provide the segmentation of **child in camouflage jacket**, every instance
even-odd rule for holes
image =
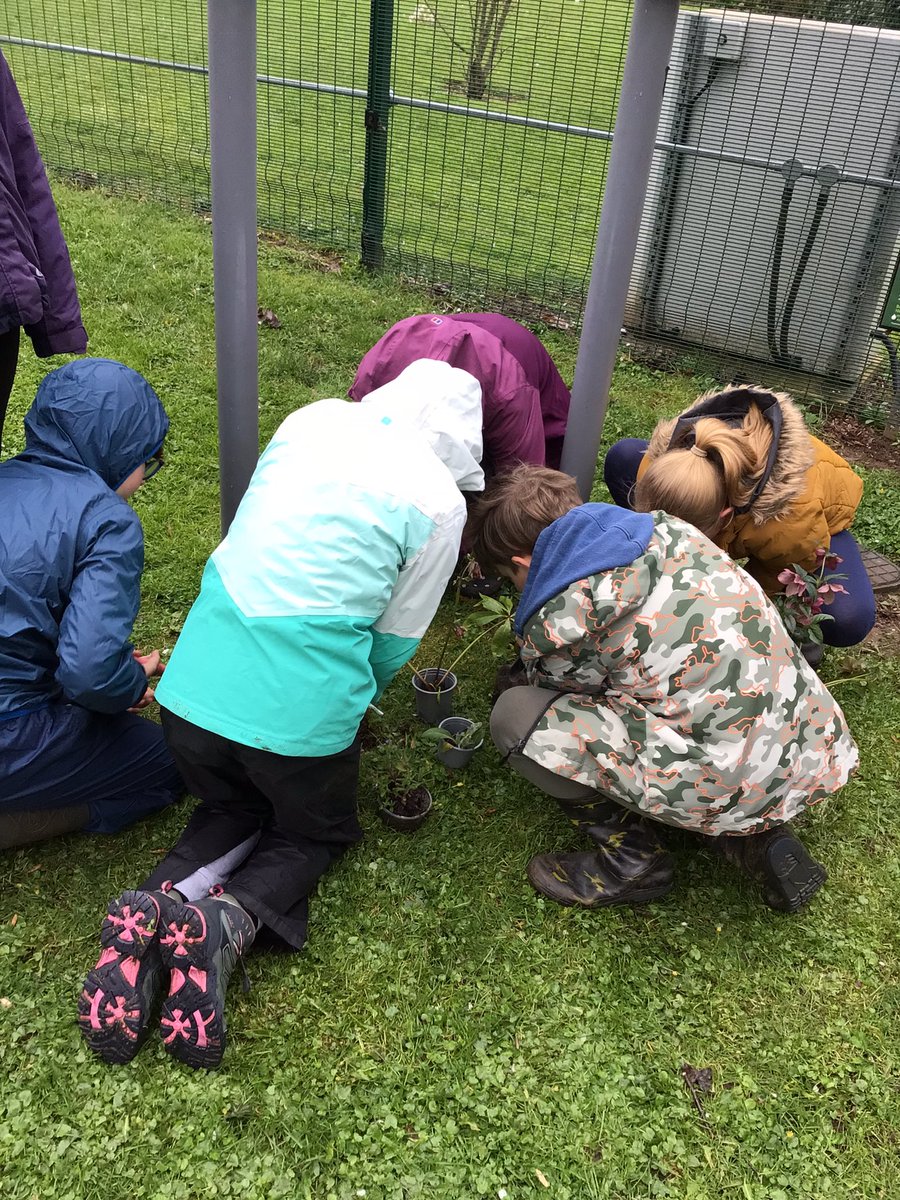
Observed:
[[[672,862],[656,836],[659,823],[708,836],[726,857],[761,882],[770,907],[792,912],[806,904],[826,879],[825,869],[811,858],[786,822],[842,787],[857,764],[858,754],[839,707],[794,644],[757,583],[695,528],[662,512],[634,513],[602,504],[581,504],[573,479],[545,468],[520,467],[499,479],[472,519],[475,552],[481,562],[512,580],[522,593],[515,618],[525,686],[503,691],[491,712],[491,735],[514,769],[557,800],[574,825],[595,844],[590,852],[537,855],[527,866],[535,889],[560,903],[588,907],[648,901],[667,894],[673,883]]]

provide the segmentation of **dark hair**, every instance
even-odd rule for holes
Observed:
[[[574,478],[559,471],[531,465],[520,465],[492,480],[470,517],[467,533],[475,556],[482,568],[489,573],[498,573],[509,568],[513,556],[531,554],[538,537],[544,528],[582,502]]]

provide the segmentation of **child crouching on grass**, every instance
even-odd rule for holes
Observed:
[[[229,978],[262,929],[296,950],[306,939],[309,896],[326,870],[363,836],[356,816],[361,720],[369,707],[413,653],[433,617],[456,562],[466,511],[461,492],[483,488],[480,387],[471,376],[442,362],[415,363],[359,405],[333,398],[309,405],[285,419],[261,458],[229,531],[206,565],[199,597],[190,611],[157,693],[168,747],[199,804],[178,842],[143,885],[111,902],[100,936],[104,950],[85,982],[78,1005],[82,1031],[92,1049],[107,1062],[128,1062],[143,1043],[158,1008],[162,1043],[173,1057],[195,1068],[218,1066],[225,1048],[225,995]]]
[[[593,907],[650,902],[667,894],[673,885],[673,866],[658,837],[664,824],[706,835],[728,860],[760,882],[768,906],[792,913],[806,904],[824,883],[827,873],[807,852],[787,822],[842,787],[857,764],[858,754],[838,705],[799,652],[757,583],[695,528],[662,512],[636,513],[604,504],[582,504],[572,478],[547,468],[521,467],[497,479],[472,518],[474,550],[480,562],[512,580],[521,593],[515,624],[527,684],[503,691],[491,712],[494,743],[516,771],[555,799],[574,826],[594,844],[589,851],[535,856],[527,866],[535,890],[564,905]]]

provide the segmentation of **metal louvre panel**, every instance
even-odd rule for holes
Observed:
[[[681,14],[658,137],[661,142],[675,142],[709,157],[671,150],[657,154],[629,302],[628,323],[643,332],[838,381],[855,382],[866,357],[869,330],[877,323],[896,253],[900,218],[900,194],[896,187],[900,98],[900,32],[716,10]],[[715,29],[744,30],[738,58],[715,59]],[[773,353],[771,287],[773,270],[778,272]],[[794,159],[796,178],[781,168]],[[783,221],[783,238],[778,238],[779,215]],[[826,164],[836,170],[816,176]]]

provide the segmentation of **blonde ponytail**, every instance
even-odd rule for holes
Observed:
[[[637,511],[662,510],[685,520],[710,537],[714,537],[721,525],[721,513],[728,508],[740,508],[747,504],[765,467],[772,439],[771,428],[757,405],[751,403],[741,426],[732,426],[715,417],[700,418],[694,426],[693,446],[669,449],[651,462],[635,487],[634,506]]]

